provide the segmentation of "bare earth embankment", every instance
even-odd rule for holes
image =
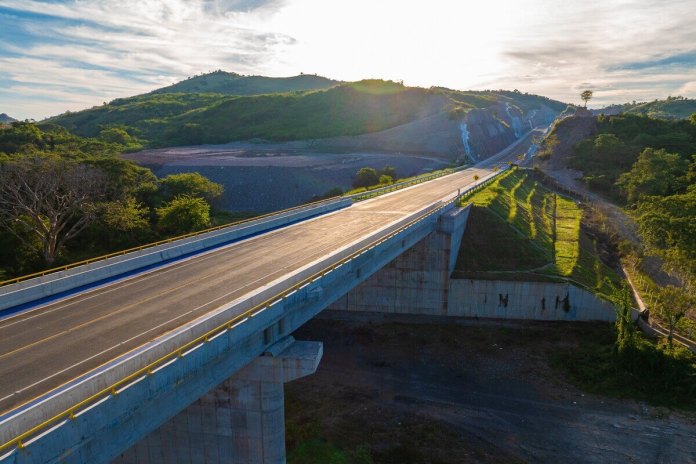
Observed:
[[[460,324],[451,319],[382,320],[380,315],[361,320],[359,315],[342,321],[315,318],[295,334],[296,339],[324,341],[324,357],[316,374],[286,385],[287,434],[290,463],[311,463],[323,446],[346,458],[330,462],[393,463],[509,463],[513,462],[580,463],[696,463],[696,417],[691,413],[679,413],[627,400],[620,400],[587,394],[570,384],[553,361],[555,352],[574,348],[609,330],[606,325],[589,324],[537,323],[494,325],[472,322]]]
[[[400,178],[446,167],[450,160],[426,155],[419,156],[384,153],[362,152],[332,153],[319,152],[307,142],[293,142],[273,144],[249,143],[238,142],[222,145],[209,145],[148,150],[125,155],[129,159],[152,168],[155,174],[161,177],[176,173],[197,171],[214,181],[224,185],[225,191],[220,206],[231,211],[247,211],[262,212],[279,210],[298,205],[337,187],[346,190],[350,189],[352,178],[359,169],[366,166],[380,169],[388,165],[395,167]]]

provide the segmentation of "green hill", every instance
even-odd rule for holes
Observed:
[[[261,76],[246,76],[235,73],[218,70],[212,73],[196,76],[164,88],[156,90],[152,94],[175,93],[216,93],[228,95],[254,95],[312,90],[324,90],[338,85],[340,82],[320,76],[312,75],[302,75],[284,78],[277,78]]]
[[[637,102],[627,103],[620,105],[612,105],[601,110],[596,110],[595,113],[603,113],[607,115],[613,115],[623,113],[646,115],[654,118],[665,119],[688,119],[694,113],[696,113],[696,99],[691,99],[680,97],[669,97],[665,100],[656,100],[648,102]]]
[[[324,90],[299,91],[256,95],[232,95],[220,93],[154,92],[133,97],[116,99],[108,104],[74,113],[66,113],[42,122],[58,124],[83,137],[98,137],[106,130],[123,130],[138,143],[149,147],[219,143],[255,139],[278,141],[314,139],[365,134],[384,130],[435,114],[446,113],[454,120],[474,108],[487,108],[506,103],[521,114],[544,106],[560,112],[566,105],[544,97],[513,92],[463,92],[440,88],[422,89],[384,80],[365,80],[357,82],[340,84]],[[214,73],[208,79],[226,79],[227,73]],[[505,114],[500,108],[497,114]]]
[[[10,123],[18,121],[5,113],[1,113],[3,114],[0,114],[0,124],[8,124]]]

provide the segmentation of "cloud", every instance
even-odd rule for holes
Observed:
[[[554,22],[543,22],[531,26],[534,31],[521,40],[508,43],[503,53],[504,59],[509,60],[510,78],[502,78],[506,83],[519,78],[533,91],[568,101],[577,101],[579,92],[587,87],[594,90],[593,106],[630,100],[661,98],[684,91],[694,97],[694,91],[687,85],[696,69],[696,50],[692,49],[696,41],[696,10],[690,0],[659,1],[655,0],[638,1],[598,2],[588,1],[570,8],[554,8]]]
[[[546,0],[491,0],[484,2],[459,2],[431,0],[426,4],[409,0],[352,0],[346,3],[315,0],[0,0],[0,110],[16,117],[42,117],[148,91],[208,71],[223,69],[245,74],[290,75],[311,71],[344,81],[372,77],[403,80],[408,84],[425,86],[438,85],[462,89],[515,88],[578,104],[581,90],[594,89],[593,106],[626,101],[663,98],[670,94],[696,97],[693,75],[696,70],[696,11],[691,0],[585,0],[581,2],[550,2]],[[46,106],[40,111],[40,98],[45,98]]]
[[[0,30],[7,23],[23,24],[21,30],[5,37],[0,33],[0,85],[13,89],[20,95],[28,96],[42,86],[49,88],[52,96],[57,99],[62,91],[67,109],[78,110],[77,104],[84,104],[84,98],[74,98],[74,92],[82,92],[95,103],[151,90],[202,72],[222,68],[244,73],[252,73],[274,58],[277,49],[293,45],[294,38],[261,27],[263,20],[283,6],[283,2],[276,0],[166,0],[162,1],[118,0],[65,1],[61,2],[7,0],[0,4]],[[14,112],[20,117],[44,117],[53,113],[27,114],[18,109]],[[12,113],[13,107],[2,109]]]

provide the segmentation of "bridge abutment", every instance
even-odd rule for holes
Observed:
[[[312,374],[316,371],[323,353],[322,342],[295,341],[292,337],[287,337],[271,347],[261,356],[195,402],[121,455],[114,463],[162,464],[167,463],[233,463],[276,464],[285,462],[284,383]]]
[[[430,234],[400,255],[329,307],[330,310],[338,310],[413,314],[448,315],[448,297],[450,276],[454,268],[470,210],[469,206],[464,208],[455,208],[440,216],[437,225]]]

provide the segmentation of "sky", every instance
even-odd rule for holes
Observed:
[[[506,89],[539,94],[580,105],[579,93],[586,88],[595,91],[590,107],[633,101],[644,101],[678,95],[696,99],[696,0],[419,0],[0,0],[0,111],[19,119],[37,119],[102,104],[115,98],[140,94],[203,73],[219,69],[243,74],[285,76],[309,73],[347,81],[371,78],[403,80],[406,85],[428,87],[436,85],[462,90]]]

